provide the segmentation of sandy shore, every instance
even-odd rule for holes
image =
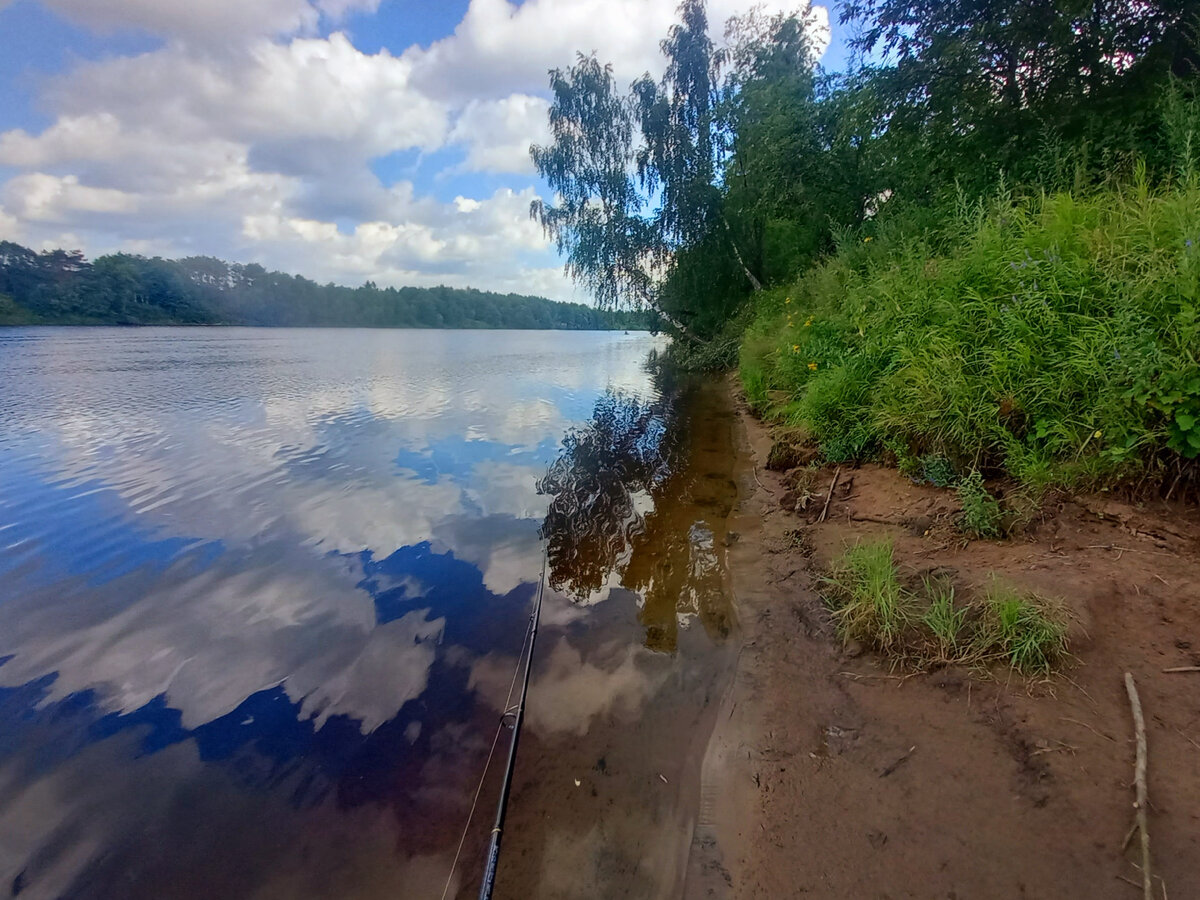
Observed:
[[[892,470],[866,466],[843,474],[824,523],[815,524],[819,509],[788,511],[784,475],[764,470],[772,436],[744,411],[742,492],[728,529],[737,535],[728,557],[741,631],[741,651],[702,764],[699,811],[684,891],[686,897],[975,898],[1042,897],[1130,898],[1140,895],[1137,842],[1122,848],[1133,819],[1133,729],[1122,673],[1133,673],[1145,708],[1149,749],[1149,817],[1156,896],[1195,897],[1200,873],[1200,673],[1164,673],[1165,668],[1200,664],[1200,522],[1193,508],[1118,503],[1102,497],[1066,498],[1050,506],[1028,533],[1009,541],[977,541],[963,546],[947,526],[955,511],[952,493],[913,485]],[[989,675],[952,669],[920,674],[893,672],[877,658],[841,649],[818,593],[820,573],[846,543],[880,533],[894,537],[901,574],[912,579],[935,570],[969,593],[993,572],[1022,587],[1061,597],[1071,610],[1074,663],[1050,681],[1035,683],[997,670]]]

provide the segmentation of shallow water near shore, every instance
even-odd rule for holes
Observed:
[[[677,889],[695,812],[699,759],[729,666],[733,616],[725,570],[726,519],[735,498],[732,411],[720,386],[682,381],[649,363],[657,338],[614,333],[91,328],[0,330],[0,836],[0,882],[21,897],[440,897],[509,686],[546,549],[546,601],[498,885],[497,896],[663,896]],[[502,766],[493,763],[449,893],[467,896],[476,884]]]

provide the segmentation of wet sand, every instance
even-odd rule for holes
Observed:
[[[684,890],[684,897],[973,898],[1128,898],[1140,895],[1138,841],[1122,848],[1133,818],[1133,729],[1122,677],[1129,670],[1136,679],[1147,718],[1151,838],[1155,896],[1192,897],[1200,880],[1200,781],[1196,766],[1200,729],[1196,674],[1164,674],[1165,667],[1200,664],[1200,517],[1193,507],[1121,503],[1105,497],[1060,498],[1019,539],[961,544],[949,527],[956,510],[952,493],[913,485],[892,470],[869,466],[844,472],[825,523],[815,523],[821,509],[784,510],[785,478],[763,468],[772,439],[766,428],[743,413],[746,445],[757,466],[729,526],[740,534],[727,559],[742,630],[735,679],[725,697],[703,763],[700,810]],[[842,650],[819,595],[821,573],[848,542],[881,535],[894,538],[902,578],[938,570],[970,592],[993,571],[1022,587],[1062,598],[1071,612],[1074,660],[1064,673],[1043,682],[950,668],[923,674],[896,672],[870,654]]]

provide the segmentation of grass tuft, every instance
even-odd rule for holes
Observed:
[[[834,563],[825,583],[830,587],[827,596],[840,637],[845,644],[856,641],[879,652],[894,663],[924,670],[946,665],[982,666],[1000,660],[1023,675],[1046,675],[1067,658],[1068,648],[1066,618],[1060,604],[1037,594],[1023,593],[993,578],[980,601],[961,603],[949,578],[926,578],[918,592],[906,590],[899,576],[891,540],[862,542],[848,548]]]
[[[908,621],[909,598],[900,584],[894,560],[892,542],[886,541],[860,543],[847,549],[835,564],[827,582],[832,588],[833,613],[842,642],[857,641],[886,653],[896,651],[900,646],[902,634]]]
[[[963,638],[964,626],[968,609],[955,606],[955,587],[948,579],[926,579],[924,583],[925,593],[930,602],[920,621],[932,634],[933,661],[944,664],[962,661],[964,649]]]
[[[1067,630],[1065,618],[1054,602],[1035,594],[1025,594],[993,580],[986,592],[983,615],[975,636],[975,647],[984,658],[1003,658],[1017,671],[1027,675],[1047,674],[1067,653]]]

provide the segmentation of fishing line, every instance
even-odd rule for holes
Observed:
[[[548,543],[543,552],[542,567],[534,610],[530,616],[504,706],[474,796],[440,900],[447,897],[453,878],[494,753],[507,719],[517,708],[512,707],[512,697],[521,669],[521,661],[525,654],[526,644],[531,645],[525,667],[525,676],[519,708],[523,709],[532,661],[532,644],[531,635],[535,637],[544,588],[548,551]],[[498,824],[503,822],[503,807],[507,799],[507,781],[515,755],[515,740],[510,752],[509,769],[501,799],[501,808],[498,814]],[[494,877],[494,861],[490,852],[488,872]],[[490,896],[491,886],[485,873],[484,889],[488,892],[485,896]],[[519,713],[513,722],[514,732],[520,723]],[[497,833],[498,825],[493,831],[493,844]]]

